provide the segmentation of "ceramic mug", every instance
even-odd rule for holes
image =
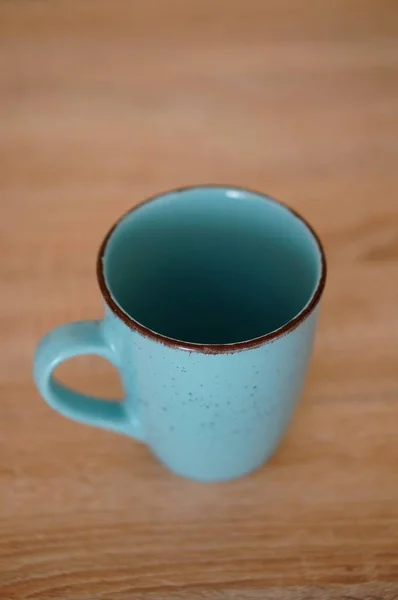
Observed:
[[[85,321],[62,325],[49,333],[39,342],[34,361],[34,375],[37,387],[50,406],[71,419],[131,436],[145,443],[164,465],[177,474],[202,481],[221,481],[239,477],[257,469],[273,454],[288,424],[302,388],[312,349],[318,309],[326,278],[325,256],[320,241],[308,223],[285,205],[259,193],[226,186],[197,186],[168,192],[136,206],[119,220],[106,236],[98,254],[97,277],[105,303],[105,315],[103,321]],[[125,393],[125,400],[119,403],[88,397],[61,385],[52,376],[53,369],[64,360],[83,354],[95,354],[109,360],[119,371]]]

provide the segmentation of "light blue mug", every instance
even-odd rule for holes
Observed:
[[[318,309],[326,278],[325,256],[320,241],[310,226],[291,209],[259,193],[225,186],[196,186],[172,191],[153,198],[134,208],[119,220],[106,237],[99,251],[97,269],[99,285],[105,301],[105,318],[101,321],[77,322],[60,326],[46,335],[37,348],[34,363],[34,375],[37,387],[50,406],[74,420],[125,434],[144,442],[165,466],[177,474],[201,481],[219,481],[240,477],[258,468],[273,454],[289,422],[304,381],[312,349]],[[119,370],[126,398],[120,403],[87,397],[63,386],[52,377],[53,370],[62,361],[81,354],[94,354],[106,358]]]

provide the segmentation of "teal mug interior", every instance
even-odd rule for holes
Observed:
[[[315,298],[323,271],[323,256],[318,239],[308,224],[287,207],[258,193],[218,186],[199,186],[170,192],[139,205],[120,220],[105,240],[100,256],[104,287],[119,311],[139,325],[161,336],[182,342],[197,344],[233,344],[255,339],[277,331],[302,314]]]

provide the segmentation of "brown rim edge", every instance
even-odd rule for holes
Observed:
[[[273,341],[291,332],[305,320],[313,311],[320,301],[326,282],[327,269],[325,253],[321,241],[313,228],[302,216],[289,206],[263,193],[250,189],[232,185],[214,184],[202,184],[176,188],[162,193],[158,193],[139,203],[123,214],[107,233],[100,247],[97,257],[97,277],[100,290],[107,305],[117,317],[123,321],[129,328],[161,344],[177,349],[206,354],[227,354],[252,349]],[[265,199],[281,206],[290,212],[303,223],[312,235],[318,247],[321,259],[321,272],[317,287],[310,301],[302,311],[280,328],[259,337],[244,341],[228,344],[202,344],[180,341],[158,333],[142,325],[122,310],[114,300],[106,283],[105,278],[103,260],[109,240],[117,227],[127,216],[145,204],[154,201],[167,194],[182,192],[200,188],[221,188],[227,190],[245,192],[251,194],[255,194]]]

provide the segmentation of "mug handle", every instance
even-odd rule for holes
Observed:
[[[37,347],[34,359],[34,380],[39,391],[47,403],[57,411],[65,416],[82,423],[133,436],[141,439],[137,419],[131,419],[128,415],[123,402],[116,402],[97,399],[77,392],[57,382],[52,375],[55,368],[64,361],[76,356],[85,355],[97,355],[104,358],[117,368],[114,353],[102,336],[100,321],[79,321],[57,327],[44,336]]]

